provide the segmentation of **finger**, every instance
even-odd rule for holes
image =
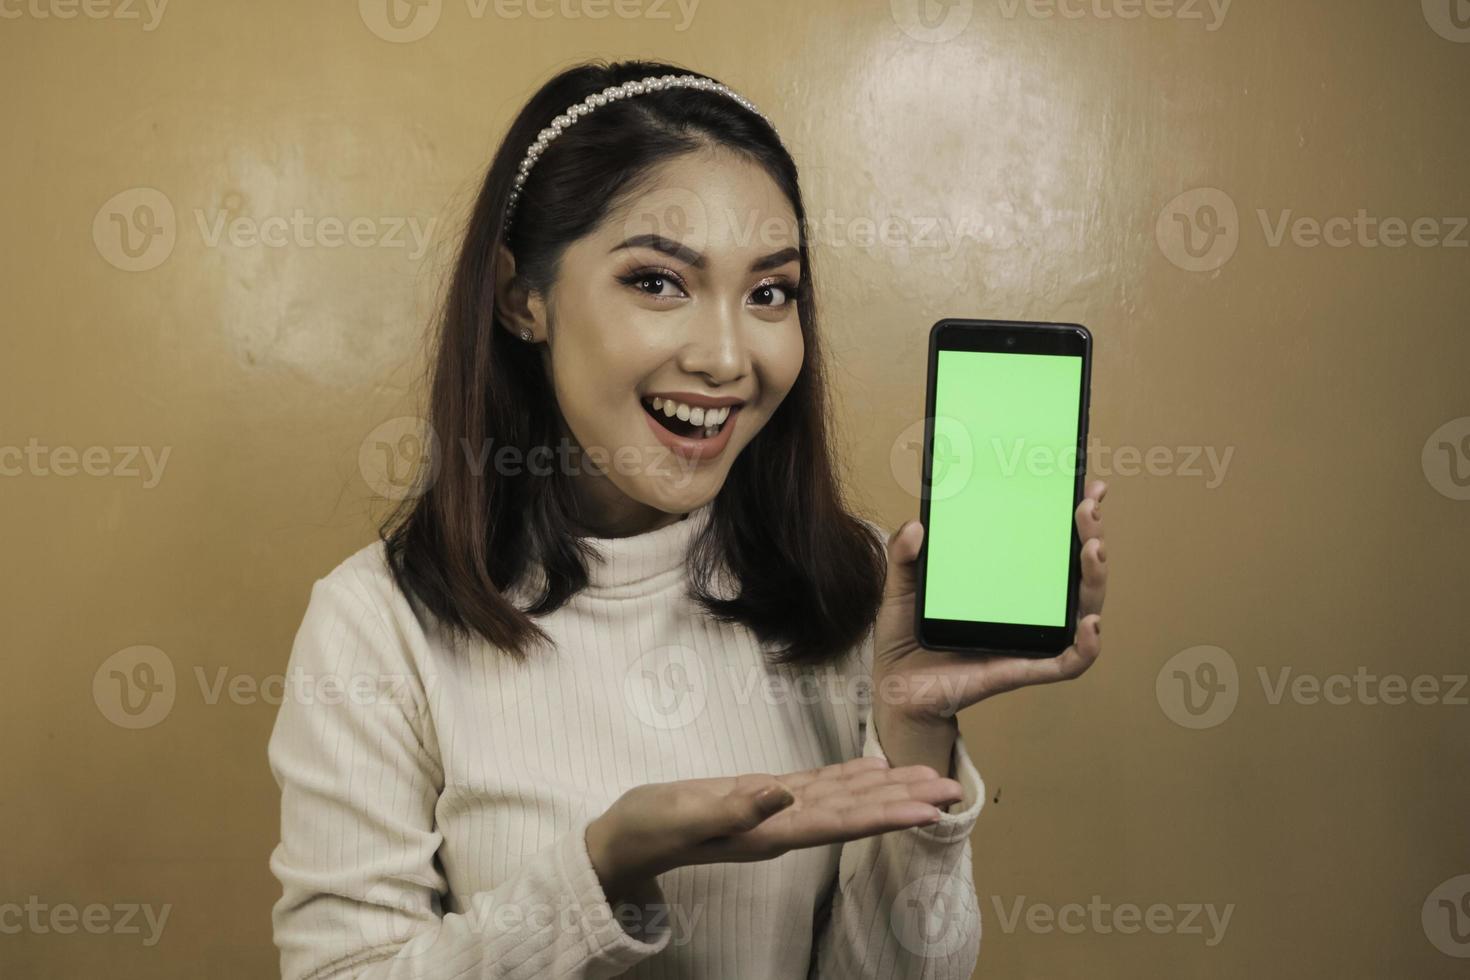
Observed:
[[[906,800],[915,800],[937,806],[953,804],[963,798],[963,789],[957,780],[947,778],[892,784],[875,788],[854,797],[850,805],[858,806],[876,803],[899,802]]]
[[[935,806],[928,803],[914,800],[869,803],[844,811],[840,822],[838,840],[847,841],[909,828],[929,825],[941,818],[941,811]]]
[[[908,783],[943,778],[933,767],[922,764],[913,764],[889,769],[890,781]]]
[[[941,812],[936,805],[922,800],[899,799],[884,801],[866,800],[841,810],[822,806],[801,810],[789,808],[747,833],[709,841],[701,845],[702,860],[716,861],[739,860],[758,860],[794,849],[841,842],[933,823],[940,818]]]
[[[915,590],[916,572],[916,560],[924,538],[925,528],[917,519],[905,522],[890,537],[887,544],[887,573],[885,583],[885,598],[890,599],[913,594]]]
[[[1033,667],[1026,684],[1049,683],[1072,679],[1079,676],[1092,666],[1100,654],[1101,649],[1100,630],[1100,615],[1093,614],[1079,621],[1075,643],[1056,658],[1032,662]]]
[[[1071,679],[1085,672],[1100,655],[1100,615],[1093,614],[1078,620],[1074,643],[1056,657],[1042,659],[998,654],[987,660],[987,666],[993,676],[987,696],[1006,692],[1028,686]]]
[[[842,762],[779,776],[780,781],[794,791],[798,791],[818,780],[841,778],[869,771],[881,771],[890,768],[886,759],[876,756],[862,756]]]
[[[769,825],[771,833],[783,848],[813,846],[819,844],[851,840],[928,823],[939,811],[935,804],[904,797],[896,799],[861,800],[843,808],[819,807],[799,812],[789,811]],[[752,836],[765,835],[768,829],[762,826]]]
[[[794,793],[773,778],[754,789],[741,789],[720,797],[709,799],[698,796],[694,811],[685,824],[691,836],[698,839],[742,833],[753,829],[775,814],[791,806],[795,799]]]
[[[1099,537],[1088,541],[1082,548],[1082,578],[1079,596],[1079,618],[1101,613],[1106,595],[1108,573],[1106,543]]]
[[[1094,497],[1086,496],[1078,505],[1074,513],[1074,518],[1077,528],[1079,537],[1084,546],[1089,540],[1100,539],[1104,536],[1098,500]]]
[[[930,780],[922,783],[898,784],[875,788],[860,794],[838,794],[820,803],[821,810],[840,817],[848,811],[877,804],[913,800],[933,805],[947,805],[962,799],[962,792],[954,781]]]
[[[896,787],[897,795],[892,798],[902,798],[917,785],[942,781],[938,773],[929,766],[915,765],[861,774],[844,779],[824,780],[816,781],[801,791],[798,797],[798,807],[805,808],[845,809],[870,798],[874,794],[882,794]]]

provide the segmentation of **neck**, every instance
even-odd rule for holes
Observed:
[[[636,501],[609,485],[622,499],[589,506],[579,502],[577,511],[572,518],[575,533],[581,536],[608,538],[629,537],[660,529],[682,520],[687,516],[685,512],[669,513]]]

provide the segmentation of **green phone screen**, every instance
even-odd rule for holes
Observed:
[[[940,350],[935,379],[935,413],[924,609],[924,618],[1046,626],[1065,626],[1071,548],[1083,360],[1080,356]]]

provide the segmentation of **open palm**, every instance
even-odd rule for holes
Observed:
[[[840,763],[778,776],[759,774],[691,779],[642,785],[628,791],[612,805],[590,843],[607,851],[618,875],[645,877],[682,865],[769,860],[791,850],[846,841],[932,823],[940,817],[939,809],[963,798],[961,784],[924,765],[893,767],[881,757],[860,757]],[[604,834],[611,843],[602,845]]]

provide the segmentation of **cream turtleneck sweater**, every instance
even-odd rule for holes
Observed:
[[[681,867],[658,877],[670,914],[644,932],[627,930],[609,907],[587,854],[584,828],[626,790],[647,782],[758,772],[778,774],[884,752],[868,717],[872,636],[840,663],[815,672],[769,667],[752,632],[710,620],[686,596],[686,548],[710,515],[709,503],[674,524],[628,538],[593,539],[607,560],[592,564],[590,586],[541,622],[558,647],[520,666],[487,646],[453,657],[434,623],[423,630],[389,575],[381,542],[362,548],[315,583],[290,655],[288,690],[269,743],[269,761],[282,793],[281,840],[269,862],[284,891],[272,914],[285,979],[614,977],[743,980],[970,977],[977,958],[981,929],[968,840],[986,793],[962,740],[956,744],[954,774],[965,794],[935,825],[788,853],[772,861]]]

